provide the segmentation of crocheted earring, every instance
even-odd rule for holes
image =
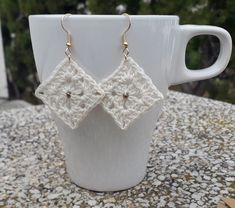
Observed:
[[[104,95],[103,91],[92,77],[87,74],[71,57],[71,49],[72,45],[71,38],[71,34],[64,26],[64,18],[69,16],[72,14],[66,14],[61,18],[61,23],[62,29],[66,32],[67,36],[66,49],[65,51],[66,57],[58,64],[49,77],[49,78],[39,85],[34,94],[39,98],[62,120],[73,129],[77,128],[79,124],[96,105],[100,103]]]
[[[122,35],[122,41],[124,58],[121,63],[119,67],[107,78],[103,80],[100,84],[105,93],[102,103],[104,110],[108,112],[112,116],[119,127],[124,130],[128,128],[139,116],[148,110],[158,101],[163,99],[163,95],[156,87],[153,83],[150,77],[146,75],[143,69],[129,56],[129,52],[128,43],[126,38],[126,34],[129,30],[131,26],[131,21],[129,15],[125,13],[124,15],[128,17],[129,21],[129,25]]]

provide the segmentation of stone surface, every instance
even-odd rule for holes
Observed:
[[[58,139],[57,131],[51,118],[48,109],[42,106],[14,109],[0,112],[0,207],[48,207],[62,207],[85,208],[90,207],[99,208],[108,207],[123,208],[148,207],[155,208],[166,207],[186,208],[191,207],[202,208],[215,207],[219,200],[223,197],[235,198],[235,106],[225,103],[174,92],[170,92],[155,130],[150,150],[150,158],[146,176],[140,184],[128,190],[111,193],[99,193],[85,190],[80,188],[71,182],[65,170],[64,157],[60,139]]]
[[[4,111],[6,110],[18,108],[22,108],[26,107],[31,106],[31,104],[22,100],[13,100],[11,101],[7,99],[1,99],[0,97],[0,111]]]

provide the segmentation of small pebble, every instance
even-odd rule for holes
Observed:
[[[191,203],[189,207],[190,208],[197,208],[198,207],[196,203]]]
[[[61,195],[59,194],[49,194],[48,197],[48,199],[54,199],[59,197]]]
[[[161,181],[165,180],[165,176],[161,175],[157,177],[159,178],[158,179]]]
[[[97,205],[95,204],[98,203],[94,200],[89,200],[87,203],[91,206]]]

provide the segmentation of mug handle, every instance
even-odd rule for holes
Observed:
[[[175,59],[172,64],[173,64],[173,69],[174,73],[170,72],[169,77],[170,85],[174,85],[179,84],[186,82],[208,79],[217,75],[221,73],[226,67],[230,59],[231,54],[232,50],[232,40],[230,34],[226,30],[219,27],[214,26],[198,25],[183,25],[179,27],[178,33],[178,38],[176,38],[177,43],[176,43],[178,51],[175,51],[176,54]],[[195,70],[191,70],[187,68],[185,62],[185,58],[186,48],[189,40],[198,35],[211,35],[215,36],[219,39],[220,43],[220,52],[218,57],[214,64],[207,68]]]

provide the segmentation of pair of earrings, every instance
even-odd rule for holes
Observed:
[[[65,17],[67,17],[72,14],[67,14],[62,17],[61,22],[62,29],[67,33],[67,39],[65,52],[66,56],[56,67],[47,80],[40,84],[34,94],[39,98],[62,120],[73,129],[77,128],[82,120],[83,120],[94,107],[101,103],[105,111],[111,115],[118,126],[123,130],[128,128],[130,124],[146,111],[150,109],[155,103],[163,98],[162,94],[153,83],[150,77],[145,74],[143,69],[129,56],[129,52],[128,43],[126,38],[126,34],[129,30],[131,26],[131,21],[128,14],[123,14],[128,17],[129,24],[122,36],[123,53],[124,57],[120,65],[109,77],[105,79],[99,84],[78,65],[71,57],[71,49],[72,45],[71,40],[71,34],[64,26],[63,22]]]

